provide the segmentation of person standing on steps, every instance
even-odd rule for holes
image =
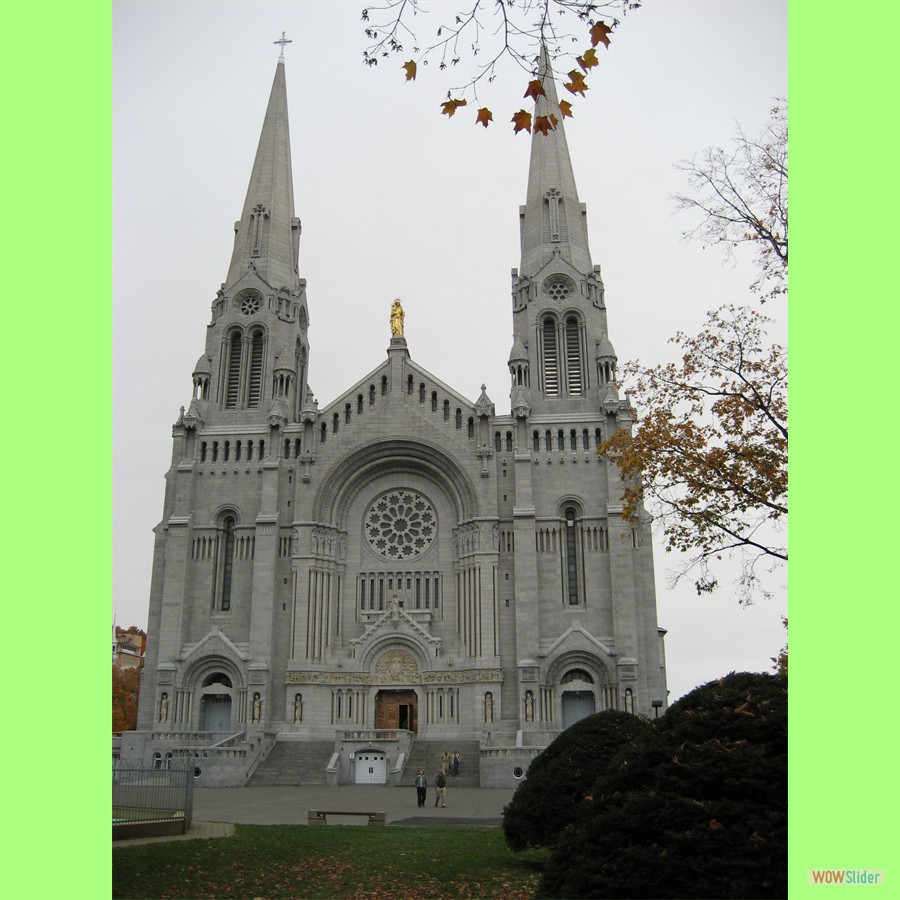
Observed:
[[[445,773],[450,770],[451,758],[449,752],[445,749],[441,754],[440,761],[440,765],[441,769],[443,769]]]
[[[420,769],[416,778],[415,783],[417,794],[417,803],[418,807],[424,807],[425,805],[427,788],[427,779],[423,769]]]
[[[451,773],[455,778],[459,773],[459,769],[461,761],[461,757],[458,752],[454,751],[452,755],[451,768]]]
[[[435,807],[439,805],[444,809],[446,806],[446,779],[443,767],[438,773],[435,780],[435,790],[436,792]]]

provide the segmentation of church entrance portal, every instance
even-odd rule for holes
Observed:
[[[202,698],[202,723],[201,730],[211,732],[229,731],[231,727],[231,696],[216,694],[204,694]]]
[[[567,729],[572,725],[595,712],[596,706],[593,691],[565,691],[562,696],[563,728]]]
[[[401,729],[410,731],[416,736],[418,723],[417,704],[417,696],[415,690],[379,690],[376,696],[375,713],[375,728],[379,730],[390,730]]]

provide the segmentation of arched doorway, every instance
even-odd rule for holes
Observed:
[[[376,695],[375,708],[375,728],[379,730],[395,730],[399,729],[411,731],[415,736],[417,733],[418,719],[417,696],[415,690],[379,690]]]

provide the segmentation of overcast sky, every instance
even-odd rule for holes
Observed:
[[[383,360],[389,339],[388,312],[393,297],[403,299],[409,352],[418,363],[474,401],[483,382],[501,414],[509,411],[507,360],[512,340],[509,269],[519,266],[518,208],[525,200],[529,136],[513,134],[507,119],[525,102],[521,72],[509,71],[482,100],[494,110],[495,122],[488,130],[474,124],[474,109],[462,110],[452,121],[438,112],[449,84],[421,66],[416,83],[406,84],[400,65],[408,55],[368,70],[361,61],[365,41],[358,2],[119,2],[114,2],[114,603],[116,624],[146,626],[154,527],[159,521],[171,448],[171,425],[190,400],[192,370],[203,349],[211,302],[226,272],[278,53],[272,42],[285,30],[292,41],[285,51],[296,209],[302,223],[300,274],[307,279],[310,314],[310,384],[322,407]],[[671,196],[687,188],[673,164],[711,145],[730,146],[739,123],[749,135],[761,131],[774,99],[787,96],[786,3],[779,0],[647,0],[642,9],[626,17],[590,79],[591,89],[565,126],[581,202],[587,203],[592,260],[603,267],[610,336],[619,358],[656,362],[671,358],[668,340],[677,330],[699,330],[706,311],[727,302],[747,303],[754,274],[749,257],[725,264],[719,252],[681,239],[694,220],[676,211]],[[776,572],[767,581],[775,599],[740,608],[727,582],[711,597],[698,598],[689,584],[668,587],[678,561],[658,550],[656,560],[659,623],[666,628],[670,699],[731,670],[766,670],[785,637],[779,618],[786,610],[786,571]],[[785,311],[770,309],[781,317],[772,334],[783,339]]]

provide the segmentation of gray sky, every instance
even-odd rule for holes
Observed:
[[[526,104],[522,73],[509,70],[481,100],[495,111],[490,129],[475,125],[472,105],[449,120],[439,112],[449,84],[421,66],[416,83],[406,84],[400,65],[411,53],[368,70],[361,62],[364,41],[359,2],[116,2],[114,10],[114,612],[117,624],[146,626],[154,527],[160,519],[173,423],[190,398],[192,368],[203,350],[211,302],[225,274],[279,51],[272,43],[284,30],[293,41],[285,50],[296,209],[303,225],[299,274],[307,279],[310,314],[310,384],[322,406],[383,360],[389,339],[388,312],[393,297],[403,298],[409,353],[434,374],[475,401],[483,382],[501,414],[509,411],[507,360],[512,333],[509,271],[519,265],[518,208],[525,200],[529,136],[512,134],[511,113]],[[748,257],[725,263],[720,253],[680,239],[694,221],[676,210],[670,196],[687,188],[673,164],[713,144],[729,146],[739,123],[749,135],[759,132],[775,99],[787,94],[786,1],[770,0],[652,0],[626,17],[590,78],[591,89],[565,125],[581,201],[587,204],[592,260],[603,267],[610,335],[620,360],[666,361],[673,353],[667,341],[677,330],[699,330],[707,311],[728,302],[747,303],[754,272]],[[727,582],[711,597],[698,598],[689,583],[670,590],[667,577],[678,561],[658,550],[656,557],[659,620],[667,635],[670,699],[731,670],[766,670],[785,637],[779,618],[786,609],[786,571],[775,572],[767,582],[776,598],[740,609]],[[786,314],[770,308],[780,318],[773,335],[783,340]]]

